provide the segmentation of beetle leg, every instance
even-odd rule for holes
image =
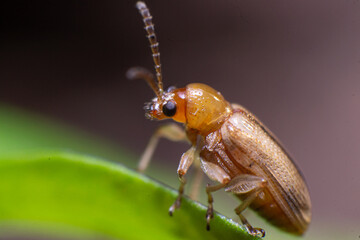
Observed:
[[[253,228],[250,224],[242,214],[242,213],[262,191],[266,183],[264,179],[253,175],[243,174],[232,179],[226,187],[225,191],[234,193],[239,195],[242,194],[247,194],[246,198],[242,202],[235,210],[236,213],[239,217],[241,221],[252,235],[256,236],[265,237],[265,231],[260,228]]]
[[[189,168],[198,154],[198,151],[196,146],[192,146],[191,148],[182,155],[177,171],[179,178],[180,182],[180,186],[178,192],[178,196],[174,203],[169,209],[169,215],[172,216],[173,212],[180,207],[181,203],[181,201],[184,191],[184,187],[186,183],[185,175],[187,172]]]
[[[243,225],[245,225],[245,226],[250,234],[256,236],[264,237],[265,236],[265,232],[264,230],[260,228],[256,228],[252,227],[252,226],[242,214],[242,211],[244,211],[258,195],[261,191],[261,189],[257,189],[248,196],[235,210],[236,213],[239,217]]]
[[[169,209],[169,215],[172,216],[174,211],[179,208],[180,208],[181,204],[182,197],[184,192],[184,187],[186,183],[186,181],[185,177],[181,176],[179,176],[180,184],[180,186],[178,190],[178,195],[175,201],[171,206]]]
[[[185,132],[182,128],[177,125],[173,123],[169,124],[167,124],[159,127],[154,133],[150,139],[150,140],[138,164],[137,169],[138,172],[144,172],[148,166],[152,156],[160,138],[163,137],[170,140],[175,141],[187,141],[187,138]]]
[[[262,238],[265,237],[265,230],[261,228],[256,228],[252,227],[245,217],[241,214],[240,213],[236,215],[240,216],[239,217],[241,221],[245,226],[250,234],[254,236],[258,236]]]
[[[220,184],[212,186],[211,186],[208,184],[206,188],[206,192],[208,196],[208,206],[206,216],[207,223],[207,227],[206,227],[209,232],[210,228],[210,222],[213,217],[213,198],[211,194],[211,193],[221,189],[225,187],[227,184],[227,182],[225,182]]]

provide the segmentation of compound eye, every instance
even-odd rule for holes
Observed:
[[[175,115],[176,113],[176,103],[173,101],[169,101],[165,103],[162,108],[163,114],[168,117],[171,117]]]

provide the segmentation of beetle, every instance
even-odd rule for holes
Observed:
[[[180,182],[179,193],[174,203],[169,210],[170,215],[180,207],[186,181],[185,176],[190,167],[194,162],[212,180],[219,184],[206,186],[206,191],[208,198],[208,206],[206,214],[207,229],[210,230],[210,221],[213,217],[213,200],[212,193],[221,189],[231,193],[241,200],[241,204],[234,210],[250,234],[264,237],[265,233],[264,229],[252,227],[243,215],[243,211],[249,207],[274,225],[290,233],[301,235],[306,231],[311,220],[311,201],[307,186],[301,173],[289,155],[274,135],[250,112],[242,106],[237,104],[231,104],[217,91],[205,84],[199,83],[192,83],[183,88],[170,87],[166,92],[163,88],[159,47],[150,12],[145,3],[140,1],[135,5],[142,16],[152,52],[155,67],[156,79],[152,73],[143,68],[135,67],[128,70],[127,77],[131,79],[145,79],[156,95],[151,102],[145,104],[145,116],[150,119],[171,119],[184,125],[184,129],[175,124],[168,124],[161,127],[154,133],[139,163],[138,169],[141,173],[146,169],[160,137],[166,138],[174,141],[187,141],[192,145],[181,157],[177,172]]]

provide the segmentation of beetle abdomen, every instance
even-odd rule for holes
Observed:
[[[295,223],[291,220],[287,214],[285,214],[283,210],[275,200],[268,189],[265,189],[258,198],[254,200],[250,206],[250,208],[254,210],[257,214],[261,216],[273,225],[278,227],[285,231],[298,235],[302,235],[306,229],[303,227]],[[246,195],[236,195],[239,199],[243,200]]]
[[[235,177],[241,174],[248,174],[257,176],[263,178],[267,183],[266,187],[252,203],[250,207],[274,225],[289,232],[300,235],[307,229],[311,219],[311,204],[309,194],[305,183],[299,171],[291,160],[289,156],[269,131],[250,113],[245,109],[237,105],[233,105],[233,113],[231,117],[225,121],[220,130],[210,134],[206,139],[204,148],[201,153],[202,160],[218,166],[223,170],[223,175],[231,180]],[[241,199],[246,198],[246,195],[237,195]],[[208,175],[210,171],[205,171]]]
[[[272,182],[270,178],[265,177],[268,184],[259,197],[254,200],[250,206],[255,212],[274,225],[286,231],[294,234],[301,235],[306,229],[309,222],[296,220],[299,215],[298,211],[293,212],[289,209],[289,205],[283,198],[282,194],[277,190],[276,183]],[[242,160],[251,162],[251,160],[244,156],[241,160],[237,160],[225,146],[222,140],[219,141],[214,149],[204,148],[203,149],[200,154],[202,160],[208,164],[212,164],[212,169],[204,170],[210,178],[216,181],[223,182],[224,179],[232,179],[241,174],[251,174],[259,176],[259,167],[256,163],[250,164],[246,167],[238,162]],[[214,170],[214,165],[218,166],[223,172],[223,174],[219,174],[219,169],[217,172],[216,177],[212,176],[211,171]],[[236,195],[239,199],[243,200],[247,197],[246,193],[242,195]],[[222,178],[215,178],[220,176]]]
[[[225,122],[221,129],[222,139],[224,145],[232,157],[231,158],[254,175],[264,178],[267,182],[264,194],[266,198],[263,202],[260,197],[256,199],[251,206],[253,208],[259,208],[259,213],[275,225],[295,234],[302,234],[307,228],[311,220],[311,202],[307,187],[300,173],[284,149],[276,139],[252,114],[242,107],[238,105],[233,105],[234,111],[233,115]],[[281,210],[282,214],[273,214],[277,212],[276,207],[270,204],[276,204]]]

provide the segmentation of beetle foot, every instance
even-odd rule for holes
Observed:
[[[261,238],[265,237],[265,230],[260,228],[256,228],[250,227],[248,226],[247,228],[249,233],[254,236],[257,236]]]
[[[169,215],[172,216],[174,211],[179,208],[180,208],[181,204],[181,197],[178,197],[175,201],[171,206],[169,209]]]
[[[210,228],[210,222],[213,217],[214,217],[213,213],[213,209],[212,205],[210,205],[207,210],[206,216],[207,224],[206,228],[209,232]]]

